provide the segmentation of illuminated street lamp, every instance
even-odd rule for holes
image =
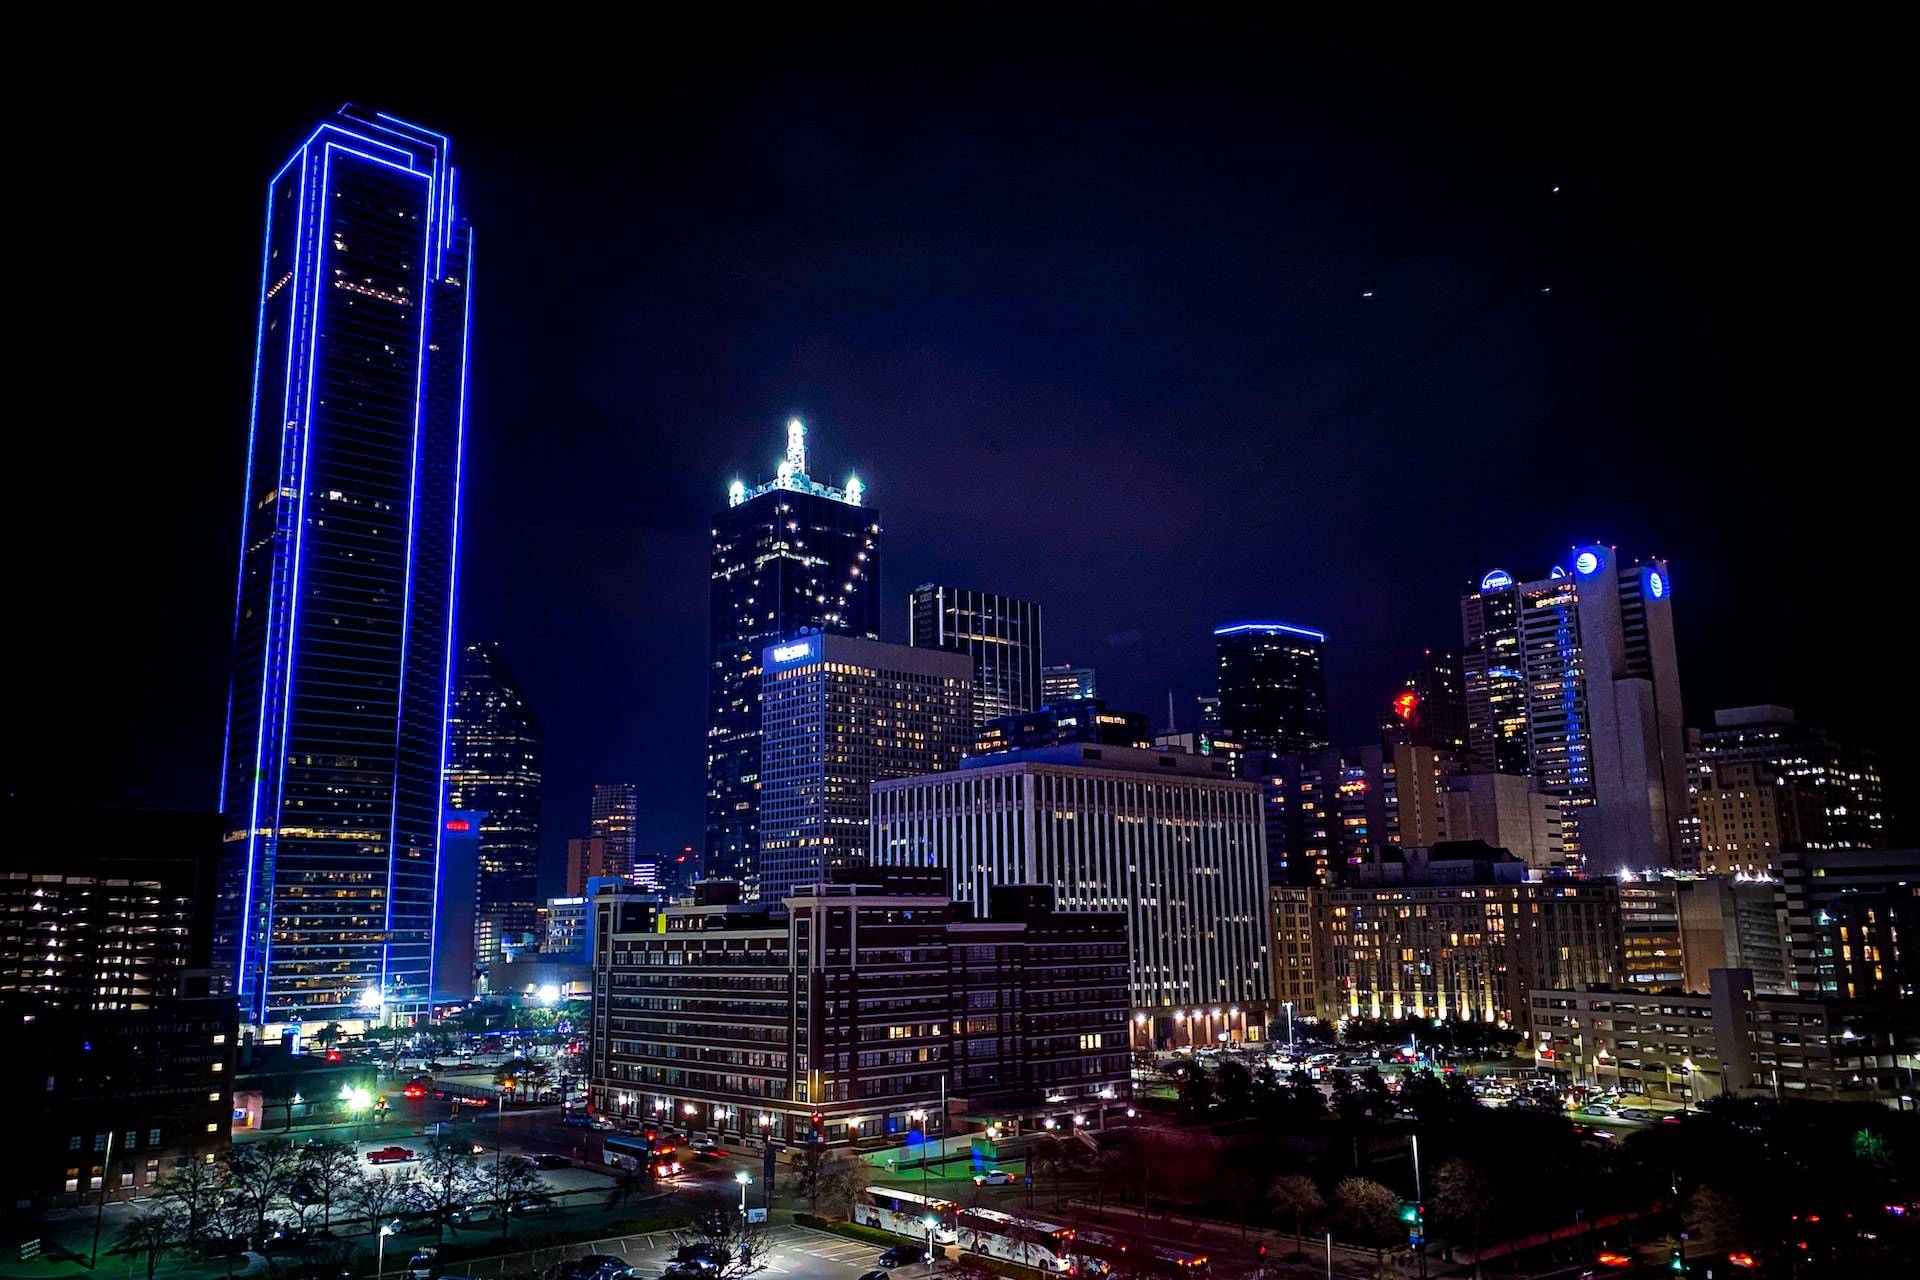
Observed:
[[[378,1231],[377,1260],[377,1280],[383,1280],[384,1270],[384,1253],[385,1241],[388,1236],[394,1233],[397,1227],[397,1222],[390,1224],[382,1224]]]
[[[748,1187],[752,1180],[750,1174],[744,1170],[736,1171],[735,1178],[740,1187],[740,1211],[743,1222],[745,1221],[747,1212],[746,1196]]]

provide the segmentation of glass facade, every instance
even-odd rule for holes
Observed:
[[[269,182],[251,431],[240,554],[222,798],[229,834],[217,941],[222,962],[233,967],[244,1022],[258,1026],[412,1015],[424,1010],[431,983],[432,930],[445,759],[469,307],[470,230],[453,208],[455,181],[445,137],[375,112],[349,107],[322,123]]]
[[[1241,623],[1215,629],[1220,727],[1235,743],[1276,752],[1306,752],[1326,749],[1330,741],[1323,659],[1324,633],[1283,623]]]
[[[995,719],[1037,710],[1042,704],[1042,616],[1039,604],[997,594],[926,584],[915,589],[910,598],[909,644],[915,647],[943,649],[968,655],[974,665],[973,728],[980,728]]]
[[[764,646],[816,629],[877,640],[880,614],[880,512],[867,505],[857,477],[841,489],[814,482],[806,472],[805,427],[796,420],[788,425],[788,450],[774,481],[750,488],[737,480],[730,489],[728,507],[715,515],[712,528],[705,875],[739,881],[748,897],[758,897],[761,698],[761,659]]]
[[[457,686],[450,711],[447,786],[449,808],[481,812],[477,912],[501,916],[505,929],[518,934],[535,928],[543,748],[541,726],[496,641],[469,641],[461,646]]]

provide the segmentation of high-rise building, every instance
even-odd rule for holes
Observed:
[[[1460,661],[1454,654],[1424,650],[1383,718],[1383,737],[1390,741],[1403,741],[1437,748],[1462,757],[1467,751],[1468,721]]]
[[[1709,849],[1704,828],[1699,835],[1701,857],[1735,866],[1756,863],[1757,858],[1734,856],[1753,852],[1754,843],[1771,841],[1776,849],[1885,848],[1888,844],[1887,818],[1880,768],[1873,752],[1837,742],[1824,730],[1801,724],[1792,710],[1774,705],[1716,710],[1714,728],[1700,732],[1688,752],[1690,778],[1717,792],[1770,787],[1779,792],[1771,819],[1765,822],[1739,802],[1748,797],[1715,797],[1721,812],[1710,816],[1699,802],[1694,813],[1702,826],[1719,819],[1718,847]],[[1727,847],[1743,838],[1750,843],[1741,850]],[[1745,771],[1730,771],[1728,766],[1748,766]]]
[[[484,812],[449,809],[443,814],[440,854],[441,879],[436,899],[432,1000],[437,1005],[469,1003],[474,997],[476,972],[488,965],[479,948],[483,932],[492,935],[504,924],[505,907],[491,916],[497,923],[483,931],[478,894],[485,875],[482,862],[487,816]]]
[[[819,632],[768,647],[761,663],[762,708],[759,896],[774,904],[833,870],[863,860],[867,847],[870,785],[881,780],[939,773],[956,769],[971,740],[974,663],[966,654]]]
[[[1562,567],[1524,583],[1503,570],[1490,571],[1462,600],[1468,750],[1477,769],[1530,775],[1538,789],[1561,798],[1564,845],[1570,862],[1606,872],[1625,867],[1672,867],[1686,862],[1682,833],[1688,819],[1688,782],[1667,565],[1659,560],[1623,564],[1610,546],[1590,545],[1573,549],[1571,572]]]
[[[1127,916],[1131,951],[1131,996],[1137,1020],[1158,1043],[1199,1033],[1202,1041],[1260,1039],[1272,1010],[1267,884],[1258,785],[1238,780],[1225,762],[1202,756],[1078,744],[970,758],[952,772],[874,784],[870,858],[876,866],[941,867],[951,876],[955,900],[982,904],[996,884],[1054,885],[1060,912],[1119,911]]]
[[[925,583],[914,589],[910,598],[909,643],[912,647],[940,649],[967,654],[974,667],[973,710],[975,729],[995,719],[1036,710],[1042,705],[1042,614],[1040,605],[1003,595]]]
[[[629,783],[603,784],[594,785],[590,808],[590,838],[603,842],[601,874],[630,877],[634,875],[638,858],[638,810],[637,785]]]
[[[709,706],[707,741],[707,812],[704,870],[709,877],[734,880],[754,891],[758,877],[761,752],[761,656],[766,647],[810,629],[878,640],[880,613],[880,513],[865,503],[864,485],[851,475],[843,489],[823,484],[809,476],[805,426],[796,418],[788,423],[786,452],[773,480],[751,487],[736,479],[729,487],[728,506],[713,517],[710,565]]]
[[[1281,753],[1325,750],[1330,741],[1323,656],[1326,635],[1311,629],[1278,622],[1246,622],[1215,628],[1220,728],[1231,740],[1255,748]]]
[[[456,183],[444,135],[351,105],[320,123],[269,182],[221,804],[230,831],[217,944],[235,974],[243,1024],[267,1029],[340,1020],[352,1027],[425,1012],[429,997],[437,855],[444,784],[469,319],[470,229],[454,206]]]
[[[1041,673],[1041,701],[1043,705],[1059,701],[1090,699],[1098,696],[1096,670],[1092,667],[1061,664],[1043,667]]]
[[[1350,753],[1330,751],[1290,754],[1262,759],[1263,811],[1272,880],[1282,884],[1329,884],[1345,878],[1357,867],[1390,848],[1430,846],[1461,837],[1451,829],[1448,788],[1459,762],[1453,755],[1430,746],[1391,742]]]
[[[479,814],[479,879],[475,910],[499,915],[515,932],[532,928],[537,899],[543,740],[539,722],[496,641],[480,640],[462,644],[448,727],[447,807]]]
[[[1496,567],[1467,589],[1462,600],[1463,653],[1461,661],[1469,758],[1475,769],[1531,777],[1532,767],[1528,735],[1528,697],[1519,627],[1521,586],[1508,571]]]
[[[599,837],[571,838],[567,844],[565,871],[563,882],[566,896],[580,897],[586,894],[590,879],[621,875],[609,853],[608,841]]]
[[[1562,669],[1562,607],[1529,596],[1525,627],[1530,668],[1536,647],[1535,616],[1552,618],[1539,645],[1550,653],[1544,667],[1553,686],[1531,690],[1537,781],[1542,737],[1563,733],[1571,743],[1574,727],[1561,719],[1568,702],[1554,695],[1560,681],[1583,682],[1590,771],[1585,793],[1571,775],[1562,802],[1571,797],[1582,864],[1603,873],[1634,866],[1671,867],[1681,865],[1681,824],[1688,811],[1685,742],[1671,602],[1672,582],[1664,559],[1621,564],[1612,547],[1592,545],[1574,549],[1572,581],[1577,585],[1579,672]]]
[[[221,823],[217,814],[39,805],[8,799],[0,811],[7,838],[0,852],[0,994],[23,994],[49,1007],[85,1010],[151,1009],[179,994],[205,994],[212,960],[214,886],[221,853]]]
[[[1476,840],[1510,851],[1537,870],[1565,867],[1565,852],[1561,829],[1559,798],[1536,789],[1528,777],[1497,773],[1468,773],[1445,778],[1446,830],[1452,840]]]

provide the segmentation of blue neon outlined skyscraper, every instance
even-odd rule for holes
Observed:
[[[244,1023],[263,1028],[417,1015],[429,1003],[455,593],[470,308],[471,230],[459,213],[448,138],[416,125],[349,105],[319,125],[269,181],[221,803],[230,841],[220,889],[219,957],[231,969]]]

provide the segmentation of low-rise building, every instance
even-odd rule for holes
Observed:
[[[703,883],[692,902],[635,917],[628,899],[612,892],[598,895],[590,1076],[594,1107],[610,1114],[669,1119],[722,1140],[862,1144],[898,1141],[917,1129],[936,1136],[950,1129],[942,1099],[964,1113],[1052,1106],[1084,1110],[1125,1095],[1128,1086],[1127,951],[1124,921],[1114,913],[1055,913],[1050,889],[1004,887],[978,916],[948,899],[944,872],[901,868],[846,868],[780,904],[743,902],[730,882]]]
[[[1706,993],[1631,990],[1603,984],[1530,991],[1533,1047],[1537,1064],[1566,1077],[1569,1083],[1688,1105],[1723,1094],[1832,1101],[1894,1100],[1907,1091],[1911,1060],[1920,1040],[1920,1026],[1895,1003],[1765,994],[1757,989],[1750,969],[1714,969]]]

